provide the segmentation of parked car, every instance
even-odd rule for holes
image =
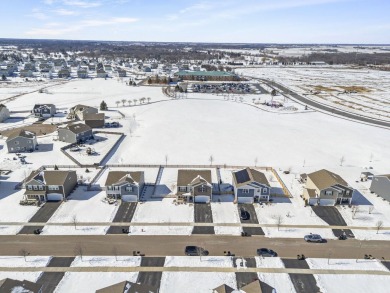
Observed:
[[[258,256],[271,257],[276,257],[277,255],[278,254],[274,251],[270,249],[264,248],[259,248],[261,249],[257,249],[257,254]]]
[[[242,220],[248,220],[250,219],[250,215],[248,211],[241,209],[240,214],[241,221]]]
[[[323,239],[320,235],[316,234],[309,234],[304,236],[304,240],[307,242],[316,242],[318,243],[323,242]]]
[[[199,254],[204,255],[202,256],[206,256],[210,253],[208,251],[200,247],[196,246],[186,246],[185,249],[185,254],[188,256],[199,256]]]

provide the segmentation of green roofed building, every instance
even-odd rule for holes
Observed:
[[[185,80],[210,81],[239,81],[239,76],[235,74],[230,72],[220,71],[180,71],[174,74],[174,76],[180,79]]]

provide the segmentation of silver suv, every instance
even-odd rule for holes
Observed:
[[[323,239],[320,235],[316,234],[311,234],[304,236],[304,240],[307,242],[316,242],[320,243],[323,242]]]

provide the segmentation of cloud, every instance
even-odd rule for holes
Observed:
[[[209,10],[213,8],[215,6],[211,4],[206,2],[201,2],[185,8],[180,10],[179,13],[182,14],[189,12],[202,11]]]
[[[65,16],[78,15],[79,13],[75,11],[61,8],[62,9],[56,9],[51,11],[59,15]]]
[[[33,12],[27,16],[29,16],[40,20],[45,20],[49,18],[46,14],[39,9],[35,8],[31,11]]]
[[[124,18],[118,17],[116,18],[112,18],[105,20],[85,20],[81,22],[81,26],[88,27],[100,26],[109,25],[128,23],[133,23],[138,21],[138,19],[134,18],[128,18],[122,17]]]
[[[55,0],[43,0],[43,3],[47,5],[51,5],[55,2],[57,1]]]
[[[88,1],[70,0],[63,0],[63,4],[70,6],[72,6],[82,8],[90,8],[97,7],[102,5],[102,3],[97,1]]]

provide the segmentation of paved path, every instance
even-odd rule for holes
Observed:
[[[122,267],[94,267],[90,266],[88,267],[0,267],[0,272],[63,272],[138,272],[210,272],[237,273],[241,272],[246,273],[265,273],[310,274],[308,275],[317,274],[331,274],[354,275],[358,274],[363,275],[377,275],[390,276],[390,271],[359,270],[342,270],[320,269],[307,269],[285,268],[254,268],[216,267],[128,267],[130,266]]]
[[[184,255],[184,246],[200,244],[209,251],[210,255],[223,256],[225,251],[229,251],[233,254],[244,257],[252,257],[256,254],[256,250],[261,247],[267,247],[276,251],[281,258],[294,258],[303,252],[306,257],[319,258],[327,258],[329,251],[332,251],[332,258],[339,259],[350,259],[363,258],[366,253],[380,259],[390,260],[389,242],[373,240],[367,241],[359,241],[351,238],[345,241],[335,240],[329,240],[325,243],[307,243],[303,239],[293,238],[269,238],[258,236],[255,241],[253,237],[247,237],[216,235],[133,235],[88,235],[83,236],[75,235],[54,235],[50,236],[40,235],[1,235],[0,240],[0,255],[19,255],[19,250],[26,249],[32,255],[75,256],[81,247],[84,255],[98,256],[111,255],[114,247],[118,255],[132,255],[133,251],[139,251],[147,256],[161,256],[174,255],[179,256]]]
[[[274,87],[283,92],[283,94],[287,94],[294,99],[309,106],[326,112],[333,115],[337,115],[345,118],[354,120],[362,123],[375,125],[386,128],[390,128],[390,122],[369,117],[358,114],[352,112],[348,112],[326,105],[305,97],[294,92],[289,89],[283,85],[266,79],[259,79],[262,81],[272,87]],[[258,79],[260,78],[252,77],[251,78]]]

